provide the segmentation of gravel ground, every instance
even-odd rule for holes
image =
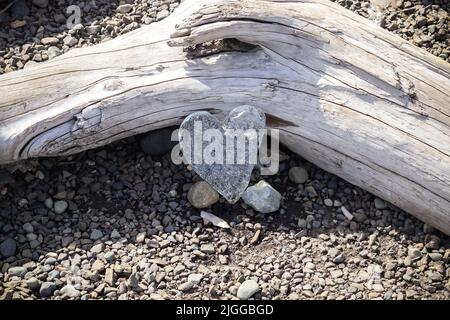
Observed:
[[[230,230],[203,224],[199,209],[193,208],[188,199],[188,191],[199,178],[185,167],[172,165],[168,155],[161,157],[144,154],[134,137],[105,147],[70,157],[28,161],[18,166],[12,177],[4,170],[0,172],[1,181],[10,183],[0,187],[0,254],[9,253],[0,262],[0,299],[46,298],[51,299],[190,299],[234,299],[252,295],[256,299],[450,299],[450,239],[394,207],[286,151],[280,174],[264,179],[282,194],[281,210],[270,214],[258,214],[241,201],[232,206],[220,200],[204,210],[219,216],[230,224]],[[307,173],[305,183],[293,183],[288,175],[292,167],[303,167]],[[255,173],[251,185],[262,179]],[[353,216],[352,221],[343,214],[344,210]]]
[[[81,23],[70,30],[66,29],[67,20],[72,21],[66,9],[75,2],[63,0],[54,1],[42,0],[17,0],[12,7],[0,15],[0,74],[21,69],[29,65],[53,58],[75,47],[84,47],[108,40],[142,26],[167,17],[179,4],[181,0],[134,0],[125,1],[111,0],[101,0],[81,1],[76,3],[82,10]],[[450,5],[449,0],[418,0],[414,1],[394,0],[336,0],[339,4],[369,19],[445,60],[450,62],[449,33],[449,19]],[[11,0],[0,0],[0,10],[6,6]]]
[[[280,174],[264,179],[282,194],[281,210],[268,214],[258,214],[241,201],[232,207],[211,194],[210,207],[203,209],[226,220],[232,227],[224,230],[204,223],[199,210],[191,205],[196,197],[187,193],[200,179],[183,166],[173,166],[168,156],[151,156],[142,152],[141,148],[155,151],[151,141],[140,146],[136,137],[70,157],[27,161],[13,167],[0,169],[0,299],[146,299],[191,298],[234,299],[252,296],[256,299],[450,299],[449,238],[398,209],[286,151]],[[21,69],[26,65],[46,60],[71,49],[101,42],[167,16],[180,2],[172,0],[146,1],[84,1],[82,26],[67,32],[65,9],[72,1],[16,1],[23,6],[12,8],[0,16],[0,73]],[[377,11],[366,1],[346,1],[337,2],[375,21],[448,61],[448,0],[389,3],[376,3]],[[251,184],[261,181],[256,173]],[[422,36],[433,38],[419,41]]]

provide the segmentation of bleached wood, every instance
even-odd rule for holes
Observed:
[[[249,104],[262,108],[271,119],[280,119],[272,124],[280,129],[281,141],[308,160],[394,204],[447,234],[450,230],[450,70],[448,64],[349,11],[327,0],[294,1],[234,0],[185,0],[170,18],[96,46],[73,50],[49,62],[0,77],[0,164],[33,157],[65,155],[100,146],[128,136],[179,123],[188,114],[197,110],[211,110],[220,116],[238,105]],[[233,52],[221,53],[202,58],[188,58],[182,47],[225,38],[235,38],[259,47],[249,52]]]

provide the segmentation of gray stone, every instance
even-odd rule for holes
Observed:
[[[207,112],[196,112],[188,116],[181,125],[179,135],[180,144],[185,162],[191,164],[194,171],[226,199],[231,203],[237,202],[249,184],[250,178],[257,159],[251,159],[248,147],[244,148],[244,152],[236,157],[237,149],[240,144],[240,140],[245,138],[242,134],[242,130],[253,130],[256,134],[256,130],[265,128],[265,115],[261,111],[254,107],[248,106],[242,106],[232,110],[222,124],[219,120]],[[194,131],[199,131],[200,126],[203,130],[199,132],[204,134],[207,131],[213,134],[215,143],[209,141],[197,141],[202,139],[195,138]],[[248,138],[248,143],[253,145],[258,143],[256,135]],[[227,145],[226,141],[235,141],[236,134],[239,142]],[[193,154],[198,150],[202,151],[202,154]],[[245,161],[238,163],[240,158]],[[194,144],[202,144],[201,147]]]
[[[63,39],[63,43],[68,46],[71,47],[77,44],[78,43],[78,39],[74,37],[70,36],[72,35],[68,35]]]
[[[116,278],[115,279],[115,274],[113,269],[109,268],[105,270],[105,277],[104,279],[106,284],[108,284],[110,286],[114,286]]]
[[[308,179],[308,173],[306,169],[302,167],[294,167],[289,170],[289,179],[293,182],[298,184],[302,184],[306,182]]]
[[[111,263],[115,261],[116,260],[116,256],[114,252],[110,251],[106,252],[104,256],[105,260]]]
[[[65,285],[60,291],[63,297],[74,298],[76,298],[80,296],[80,291],[77,290],[74,286],[70,285]]]
[[[143,135],[140,140],[140,146],[143,152],[152,156],[163,156],[169,152],[177,145],[177,141],[171,141],[171,137],[174,129],[168,128],[152,131]]]
[[[22,277],[27,273],[27,269],[25,267],[21,266],[15,266],[17,267],[12,267],[8,269],[8,273],[11,277],[13,276]]]
[[[104,244],[102,243],[101,243],[94,245],[90,250],[90,252],[98,254],[102,252],[104,249]]]
[[[11,8],[11,16],[13,19],[18,18],[18,19],[22,18],[26,16],[29,16],[30,10],[27,5],[25,1],[26,0],[18,0],[20,1],[16,1]]]
[[[88,26],[85,28],[87,33],[92,35],[96,34],[101,31],[101,26],[99,25],[95,25],[93,26]]]
[[[159,11],[157,14],[157,21],[161,20],[165,18],[170,14],[168,10],[161,10],[163,11]]]
[[[190,282],[186,282],[179,285],[178,289],[183,292],[185,292],[191,290],[193,288],[194,284]]]
[[[53,207],[53,205],[54,203],[52,198],[47,198],[44,202],[45,206],[49,209],[52,209]]]
[[[298,219],[298,224],[299,228],[303,229],[307,227],[307,221],[304,219]]]
[[[202,246],[201,244],[200,250],[205,253],[210,254],[216,253],[215,252],[215,248],[213,244],[203,244]]]
[[[56,57],[61,55],[62,54],[61,50],[58,47],[52,46],[48,48],[47,53],[48,56],[50,60]]]
[[[435,261],[439,261],[442,260],[443,256],[441,253],[431,252],[433,253],[430,253],[428,254],[431,259],[431,260]]]
[[[267,183],[266,181],[262,180],[255,185],[250,187],[246,190],[242,196],[242,198],[246,204],[250,206],[257,211],[263,213],[270,213],[279,210],[282,197],[280,193]]]
[[[90,235],[90,239],[95,241],[100,239],[104,236],[103,235],[102,231],[98,230],[99,229],[96,229],[92,230],[92,231]]]
[[[340,254],[339,250],[335,248],[330,248],[328,251],[328,255],[332,258],[334,258]]]
[[[122,13],[128,13],[132,11],[133,10],[133,6],[130,4],[124,4],[117,7],[117,12]]]
[[[188,200],[192,206],[199,209],[208,207],[214,204],[219,201],[219,194],[206,182],[202,181],[198,182],[191,186],[188,193]]]
[[[59,39],[55,37],[45,37],[47,38],[42,38],[41,40],[41,44],[44,45],[55,45],[59,43]]]
[[[193,284],[194,285],[198,285],[201,281],[203,277],[204,276],[200,273],[194,273],[189,275],[187,280],[188,282]]]
[[[238,290],[237,293],[237,297],[242,300],[246,300],[250,298],[256,293],[260,290],[258,283],[254,280],[246,280],[240,285]]]
[[[10,238],[9,238],[5,240],[0,244],[0,255],[4,258],[8,258],[15,255],[17,247],[16,241]]]
[[[374,202],[375,208],[379,210],[383,210],[387,208],[387,205],[385,201],[381,199],[377,198],[375,198]]]
[[[421,258],[422,256],[422,254],[420,250],[414,247],[410,247],[408,250],[408,256],[412,261],[417,260]]]
[[[46,8],[48,5],[49,0],[32,0],[32,3],[37,6],[41,8]]]
[[[10,172],[6,170],[1,170],[0,168],[0,185],[4,185],[11,184],[15,183],[15,181],[14,177]]]
[[[111,237],[112,239],[116,239],[121,238],[121,236],[119,232],[115,229],[111,232],[110,238]]]
[[[32,233],[34,232],[34,228],[32,224],[30,223],[25,223],[22,227],[25,232],[28,233]]]
[[[333,262],[337,264],[343,263],[345,260],[345,256],[341,254],[337,255],[334,259],[333,257]]]
[[[64,213],[68,207],[68,203],[66,201],[62,200],[59,200],[54,203],[54,209],[55,213],[60,214]]]
[[[27,286],[30,290],[35,291],[39,289],[40,285],[40,282],[36,277],[32,277],[28,279],[25,282]]]
[[[146,233],[147,232],[145,232],[137,234],[136,239],[136,243],[143,243],[145,241]]]
[[[52,257],[47,258],[44,262],[44,265],[52,265],[56,264],[57,261],[56,258]]]
[[[41,297],[45,298],[48,297],[52,296],[54,291],[56,290],[57,286],[55,283],[51,282],[44,282],[43,284],[42,282],[39,292]]]
[[[343,274],[341,270],[339,269],[335,270],[330,271],[331,276],[334,278],[338,278],[342,277]]]

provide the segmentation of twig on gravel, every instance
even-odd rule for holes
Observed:
[[[11,1],[8,5],[7,4],[5,8],[0,11],[0,15],[1,14],[5,12],[13,5],[15,5],[13,4],[19,0],[15,0]]]

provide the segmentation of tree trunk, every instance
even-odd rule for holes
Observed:
[[[394,204],[445,233],[450,235],[450,69],[448,64],[336,4],[326,0],[293,1],[235,0],[185,0],[170,18],[96,46],[74,50],[53,60],[28,69],[0,76],[0,164],[33,157],[65,155],[100,146],[125,137],[163,127],[179,124],[190,112],[207,109],[220,116],[239,105],[248,104],[261,108],[267,115],[272,127],[280,128],[281,142],[313,163]],[[237,39],[241,41],[223,41],[208,45],[204,43],[220,39]]]

